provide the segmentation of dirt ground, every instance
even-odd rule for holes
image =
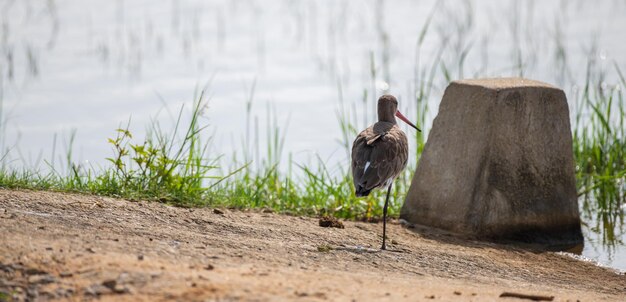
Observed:
[[[457,238],[445,233],[423,227],[406,228],[393,221],[388,226],[390,251],[379,251],[382,224],[343,221],[344,228],[322,228],[316,218],[287,216],[263,211],[240,211],[224,209],[184,209],[156,203],[137,202],[92,196],[46,192],[0,190],[0,300],[76,300],[155,301],[168,300],[191,301],[282,301],[286,300],[311,301],[525,301],[518,298],[499,298],[505,292],[553,297],[555,301],[626,301],[626,276],[562,254],[547,252],[540,253],[513,247]]]

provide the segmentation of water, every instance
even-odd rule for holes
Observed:
[[[332,164],[344,165],[348,157],[339,141],[341,137],[336,116],[340,97],[349,106],[359,129],[374,120],[374,108],[359,108],[366,91],[369,104],[385,89],[399,97],[402,110],[413,120],[420,114],[411,100],[415,92],[415,75],[430,74],[433,62],[441,61],[432,69],[435,73],[424,128],[429,128],[446,85],[445,70],[451,79],[480,76],[523,76],[552,83],[564,89],[572,106],[584,84],[587,61],[592,58],[607,88],[615,88],[617,84],[612,65],[626,66],[625,27],[626,4],[622,1],[465,1],[242,1],[54,1],[16,1],[0,0],[0,95],[3,123],[0,147],[13,147],[11,165],[40,167],[44,158],[60,162],[72,130],[76,129],[74,155],[81,162],[98,168],[112,152],[105,138],[114,136],[114,129],[130,121],[136,137],[154,118],[168,125],[182,104],[190,104],[199,90],[206,86],[210,101],[203,117],[211,126],[214,139],[214,154],[242,154],[248,123],[259,132],[259,143],[264,151],[267,110],[276,113],[278,124],[286,133],[283,155],[291,154],[296,162],[315,161],[316,155]],[[606,245],[594,229],[595,221],[589,217],[585,231],[587,241],[583,256],[626,271],[626,249],[622,243],[612,246]],[[421,31],[432,13],[432,19],[422,44],[418,43]],[[251,115],[258,120],[247,121],[246,105],[252,95]],[[419,48],[419,67],[416,62],[417,44]],[[375,77],[370,71],[374,61]]]

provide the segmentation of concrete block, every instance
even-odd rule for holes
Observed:
[[[557,246],[579,245],[583,240],[580,223],[575,182],[571,133],[567,100],[563,91],[546,83],[519,78],[464,80],[451,83],[446,90],[401,212],[401,218],[413,223],[437,227],[459,233],[476,235],[486,239],[519,241]]]

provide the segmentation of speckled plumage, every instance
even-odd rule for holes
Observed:
[[[352,151],[352,169],[354,184],[357,196],[367,196],[372,189],[386,187],[396,178],[407,165],[408,157],[408,146],[407,137],[397,124],[388,122],[377,122],[360,133],[354,141]],[[369,161],[367,169],[364,168]]]

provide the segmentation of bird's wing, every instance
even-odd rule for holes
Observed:
[[[352,153],[352,168],[354,184],[356,188],[362,187],[366,191],[386,185],[389,180],[395,178],[402,170],[406,165],[408,157],[408,143],[405,135],[397,126],[393,126],[386,131],[375,131],[370,127],[359,134],[353,144]]]

